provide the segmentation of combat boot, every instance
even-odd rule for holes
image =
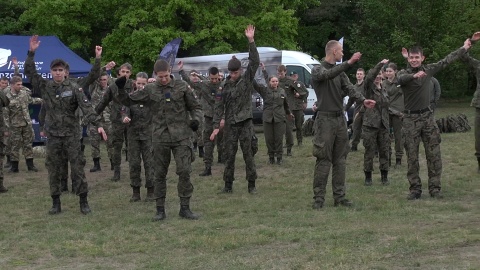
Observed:
[[[11,162],[10,155],[6,155],[7,159],[5,164],[4,167],[5,168],[10,168],[11,166]]]
[[[403,159],[399,158],[396,158],[396,162],[394,167],[395,169],[400,168],[400,167],[402,164],[401,160]]]
[[[116,182],[120,181],[120,166],[115,166],[114,169],[114,175],[111,180],[114,182]]]
[[[166,217],[166,215],[164,206],[158,206],[156,207],[157,211],[156,215],[152,218],[152,221],[160,221],[165,219]]]
[[[94,166],[90,169],[90,173],[91,172],[101,171],[100,162],[100,158],[93,158]]]
[[[282,157],[277,157],[277,165],[282,165],[283,162]]]
[[[388,175],[388,171],[386,170],[381,170],[381,183],[384,185],[389,185]]]
[[[133,193],[131,199],[130,197],[130,202],[136,202],[141,201],[140,192],[140,187],[132,187]]]
[[[154,187],[153,186],[151,187],[147,187],[147,195],[145,199],[145,202],[151,202],[155,201],[154,191]]]
[[[204,147],[203,146],[199,146],[198,148],[199,152],[199,158],[203,158],[204,156]]]
[[[4,193],[8,191],[8,190],[4,185],[3,183],[4,181],[3,177],[0,177],[0,193]]]
[[[19,161],[11,161],[11,166],[9,172],[16,173],[20,172],[19,171],[18,167]]]
[[[199,216],[195,214],[190,210],[189,205],[190,198],[180,198],[181,203],[180,207],[179,216],[183,218],[192,220],[196,220],[200,217]]]
[[[38,169],[34,166],[33,159],[34,158],[28,158],[30,159],[26,159],[26,163],[27,165],[28,171],[38,172]]]
[[[88,204],[87,197],[88,193],[85,193],[80,195],[80,209],[81,213],[85,215],[91,212],[91,210]]]
[[[212,175],[211,171],[211,167],[206,165],[205,164],[205,169],[201,174],[200,172],[199,176],[210,176]]]
[[[408,196],[407,195],[407,200],[416,200],[421,198],[421,193],[419,192],[410,192]]]
[[[352,201],[351,201],[347,199],[343,199],[339,201],[335,201],[334,204],[335,207],[340,206],[351,207],[353,205]]]
[[[225,185],[223,189],[222,188],[221,193],[232,193],[233,191],[233,182],[227,181],[229,182],[225,181]]]
[[[53,215],[61,213],[61,205],[60,196],[58,195],[52,195],[52,207],[49,211],[48,213],[51,215]]]
[[[315,201],[312,206],[312,209],[317,210],[319,210],[323,208],[324,204],[323,202],[319,202]]]
[[[365,175],[365,184],[363,185],[367,186],[371,186],[372,184],[372,172],[370,171],[364,171]]]
[[[61,179],[61,192],[68,192],[69,190],[68,191],[68,186],[67,179]]]
[[[275,162],[274,156],[269,156],[269,164],[274,164]]]
[[[292,156],[291,146],[290,146],[288,147],[287,148],[287,156]]]
[[[248,192],[251,194],[256,194],[257,192],[255,185],[255,181],[248,181]]]

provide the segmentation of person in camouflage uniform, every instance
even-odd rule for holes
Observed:
[[[4,168],[10,168],[11,166],[11,159],[10,155],[11,153],[11,149],[10,136],[4,136],[4,142],[5,146],[4,148],[4,152],[7,158]],[[8,90],[7,87],[9,84],[8,78],[4,77],[5,80],[0,80],[0,90],[5,92],[5,96],[10,91],[10,87]],[[19,72],[18,61],[16,57],[12,57],[11,61],[14,66],[14,76],[22,77],[20,73]],[[26,91],[28,89],[28,93],[32,94],[31,93],[30,89],[27,88],[26,87]],[[8,119],[4,119],[6,124],[7,120]],[[4,117],[8,114],[4,113]],[[7,108],[3,108],[4,111]],[[1,82],[6,82],[4,83]]]
[[[297,145],[301,146],[303,142],[303,138],[302,127],[305,120],[304,111],[307,105],[307,100],[309,93],[304,83],[298,80],[299,77],[297,71],[292,71],[289,76],[294,80],[294,84],[295,88],[294,88],[293,92],[290,92],[290,96],[287,91],[287,99],[289,103],[290,109],[292,113],[296,131]]]
[[[461,59],[466,63],[474,70],[477,82],[477,86],[471,102],[471,107],[475,107],[475,120],[474,124],[475,142],[475,155],[477,159],[478,165],[477,173],[480,173],[480,60],[474,58],[467,54],[463,55]],[[478,41],[480,33],[478,32],[472,36],[471,41],[475,43]]]
[[[252,118],[253,118],[251,99],[254,88],[255,75],[260,63],[259,55],[254,40],[255,27],[249,24],[245,30],[245,34],[249,43],[249,63],[243,75],[241,61],[234,57],[228,62],[228,69],[230,73],[225,82],[224,87],[221,92],[217,93],[217,98],[215,106],[214,123],[214,130],[209,138],[213,141],[222,127],[224,130],[224,148],[226,161],[223,178],[225,185],[221,192],[230,193],[233,191],[233,186],[235,166],[235,160],[239,142],[243,153],[243,157],[245,162],[246,176],[248,183],[248,192],[252,194],[256,193],[256,188],[255,184],[257,176],[253,150],[252,149],[252,140],[254,133]]]
[[[97,127],[91,124],[89,124],[87,129],[90,140],[91,149],[91,153],[94,165],[89,171],[92,172],[101,171],[100,160],[100,146],[102,138],[98,134]],[[108,76],[106,72],[102,73],[98,82],[96,82],[90,86],[91,102],[93,107],[97,106],[107,90],[108,86]],[[110,110],[110,106],[107,106],[102,113],[102,118],[103,122],[102,125],[106,133],[108,138],[106,142],[106,146],[109,159],[112,160],[113,150],[112,141],[110,137],[111,133]]]
[[[64,164],[63,155],[63,151],[68,151],[68,159],[72,165],[72,175],[76,183],[76,193],[80,198],[80,213],[87,214],[91,212],[87,199],[88,191],[88,185],[85,179],[84,166],[83,162],[79,137],[80,124],[75,114],[76,109],[80,107],[84,113],[87,122],[94,122],[100,118],[95,113],[83,91],[78,85],[65,78],[67,63],[61,59],[56,59],[52,61],[50,67],[53,80],[47,80],[43,78],[37,73],[34,58],[35,52],[41,43],[36,35],[30,38],[30,47],[27,58],[25,62],[25,74],[32,84],[34,91],[38,92],[43,100],[46,112],[45,121],[45,131],[48,138],[46,162],[49,177],[50,189],[53,205],[48,214],[57,214],[61,212],[61,206],[60,197],[61,193],[60,186],[60,179],[58,167]],[[103,128],[99,127],[98,131],[106,138]],[[97,46],[96,50],[101,52],[101,47]]]
[[[389,133],[390,129],[389,122],[389,109],[388,111],[389,101],[386,90],[382,86],[382,76],[381,69],[389,61],[385,59],[380,62],[372,69],[368,73],[363,84],[364,88],[365,98],[373,99],[376,103],[374,108],[366,108],[363,118],[362,134],[363,144],[365,149],[364,160],[365,186],[372,186],[372,175],[375,152],[378,148],[381,177],[381,182],[384,186],[389,184],[388,176],[389,162],[390,138]]]
[[[152,220],[159,221],[166,218],[165,209],[165,200],[167,187],[166,180],[172,152],[176,163],[176,172],[179,177],[177,188],[178,195],[180,199],[180,207],[179,216],[188,219],[199,219],[190,209],[190,199],[193,193],[193,186],[190,180],[191,166],[193,158],[193,146],[191,141],[192,131],[197,131],[202,115],[201,107],[187,83],[181,80],[175,80],[171,74],[170,64],[164,60],[157,60],[154,66],[154,71],[157,78],[155,83],[147,84],[144,90],[135,92],[128,95],[125,89],[126,77],[118,78],[113,86],[118,99],[126,106],[130,107],[134,104],[139,104],[149,108],[152,116],[152,141],[155,166],[154,189],[157,212]]]
[[[10,143],[12,147],[10,156],[11,160],[11,165],[10,172],[19,173],[18,164],[19,166],[19,153],[21,148],[25,158],[28,170],[36,172],[39,170],[34,166],[33,157],[33,149],[32,145],[34,137],[33,129],[28,107],[29,104],[41,104],[42,100],[39,98],[32,98],[30,94],[30,90],[22,85],[22,78],[15,76],[11,80],[10,91],[7,91],[6,97],[11,101],[8,107],[7,105],[5,112],[4,111],[5,124],[11,135]]]
[[[217,145],[218,158],[221,162],[222,156],[222,140],[223,132],[220,132],[216,139],[216,143],[210,140],[210,136],[213,131],[213,122],[215,101],[217,94],[222,91],[222,85],[219,74],[218,68],[212,66],[209,70],[209,80],[202,79],[195,82],[188,77],[183,69],[183,64],[181,60],[178,65],[182,79],[185,81],[197,90],[197,94],[200,99],[204,116],[203,143],[205,152],[203,158],[205,168],[203,172],[198,175],[201,176],[207,176],[211,175],[211,168],[213,161],[213,155],[215,144]]]
[[[442,163],[440,147],[441,139],[440,132],[435,120],[432,108],[430,106],[432,83],[431,77],[454,61],[460,58],[471,47],[471,43],[468,38],[462,47],[451,53],[443,59],[436,63],[425,65],[422,64],[424,59],[423,50],[419,47],[414,47],[408,50],[408,61],[409,67],[397,73],[398,83],[401,87],[404,95],[405,107],[403,123],[403,127],[405,138],[405,144],[408,162],[408,168],[407,177],[410,184],[408,200],[420,199],[422,192],[422,185],[419,173],[419,145],[421,140],[424,145],[428,171],[428,189],[432,198],[442,198],[441,189],[441,183]]]
[[[142,104],[131,104],[129,107],[125,106],[122,109],[122,122],[129,126],[127,130],[128,134],[128,155],[131,185],[133,192],[130,202],[136,202],[141,200],[140,192],[141,182],[141,163],[143,162],[145,177],[145,187],[147,190],[147,196],[145,200],[146,202],[154,201],[154,186],[153,182],[154,176],[152,145],[152,116],[150,108]],[[144,87],[147,85],[148,75],[144,72],[139,72],[136,76],[136,89],[133,93],[136,91],[144,91]]]
[[[351,151],[357,151],[359,142],[360,142],[363,122],[363,117],[365,110],[365,108],[361,102],[356,102],[355,98],[350,98],[347,103],[345,107],[346,112],[355,102],[352,127],[352,132]],[[364,93],[364,86],[365,70],[362,68],[358,68],[356,72],[356,77],[357,81],[355,85],[354,84],[355,89],[363,95]]]
[[[188,83],[196,98],[199,99],[200,103],[203,104],[201,92],[203,87],[200,82],[208,80],[200,74],[198,74],[196,70],[192,70],[188,77],[182,69],[180,74],[183,80],[184,80]],[[194,152],[198,151],[198,155],[200,158],[204,158],[204,142],[203,135],[204,125],[203,120],[200,123],[199,129],[193,133]]]
[[[403,138],[402,123],[404,107],[404,98],[403,93],[400,87],[398,86],[396,74],[398,69],[396,63],[389,63],[386,68],[384,73],[387,78],[382,82],[383,86],[386,90],[389,98],[389,120],[391,131],[393,128],[393,139],[395,143],[395,168],[400,168],[402,159],[404,152],[404,145]]]
[[[1,90],[0,93],[0,193],[4,193],[9,191],[8,190],[4,185],[3,161],[4,155],[4,132],[6,131],[5,126],[5,124],[3,114],[3,108],[7,107],[9,104],[9,100],[5,95],[3,90]]]
[[[99,103],[95,108],[96,114],[101,114],[106,107],[110,106],[110,114],[111,128],[110,133],[111,135],[109,139],[113,146],[112,163],[114,170],[114,174],[111,180],[115,182],[120,181],[122,147],[123,147],[125,133],[127,126],[122,121],[121,111],[123,106],[117,98],[111,88],[113,87],[115,79],[111,79],[108,87]],[[119,76],[127,78],[127,82],[124,89],[128,93],[132,92],[134,87],[133,81],[129,78],[131,74],[132,66],[128,63],[120,65]]]
[[[282,165],[283,147],[283,138],[285,131],[287,118],[293,118],[294,116],[290,111],[286,93],[284,88],[278,88],[279,80],[275,75],[267,79],[268,86],[259,85],[255,82],[255,89],[261,96],[264,102],[262,119],[263,117],[263,128],[269,159],[269,164],[275,164],[275,155],[277,158],[277,164]],[[266,76],[265,66],[261,63],[262,70]]]
[[[343,64],[335,65],[343,58],[343,48],[342,44],[334,40],[330,40],[326,45],[325,50],[326,54],[325,59],[320,65],[313,68],[312,73],[312,82],[317,98],[317,112],[314,127],[315,131],[313,141],[313,155],[316,159],[313,184],[314,202],[312,207],[317,210],[323,208],[325,199],[326,190],[330,169],[332,169],[332,187],[334,199],[334,206],[351,206],[352,202],[345,198],[346,157],[349,151],[347,128],[345,115],[343,111],[343,97],[349,95],[350,98],[356,98],[358,102],[362,102],[366,107],[371,108],[375,105],[375,101],[364,98],[362,94],[356,91],[344,71],[349,68],[360,59],[361,55],[358,51],[349,60],[342,63]]]

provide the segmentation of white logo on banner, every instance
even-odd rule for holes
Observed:
[[[8,57],[11,56],[12,53],[11,50],[7,49],[0,48],[0,67],[2,67],[6,65],[8,61]]]

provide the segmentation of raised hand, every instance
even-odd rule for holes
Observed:
[[[386,64],[390,61],[388,59],[384,59],[379,63]]]
[[[471,41],[470,39],[466,39],[464,42],[463,48],[464,47],[467,51],[472,45]]]
[[[106,64],[105,69],[107,70],[111,70],[115,67],[116,63],[114,61],[110,61],[110,62]]]
[[[402,48],[402,55],[406,60],[408,57],[408,50],[406,48]]]
[[[30,47],[30,51],[34,52],[39,46],[40,44],[40,40],[38,39],[38,35],[35,35],[31,37],[29,43]]]
[[[95,49],[96,58],[100,58],[101,57],[103,48],[100,46],[96,46]]]
[[[18,61],[16,57],[12,57],[12,59],[11,60],[15,68],[16,67],[18,66]]]
[[[354,53],[350,59],[348,61],[349,64],[351,65],[359,61],[362,55],[360,52],[355,52],[357,53]]]
[[[472,41],[476,41],[480,39],[480,32],[476,32],[472,35],[471,39]]]
[[[183,70],[183,65],[184,67],[183,61],[179,61],[177,64],[179,70]]]
[[[249,41],[249,42],[253,42],[254,41],[255,27],[252,25],[248,25],[246,29],[245,30],[245,35]]]
[[[260,65],[261,69],[264,70],[265,70],[265,66],[263,62],[261,62]]]

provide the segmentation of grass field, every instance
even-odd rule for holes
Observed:
[[[381,186],[377,160],[374,175],[374,186],[368,187],[363,186],[363,146],[359,145],[359,151],[350,153],[347,160],[347,197],[355,203],[351,208],[334,208],[329,183],[325,207],[320,211],[311,210],[314,159],[311,155],[311,138],[306,138],[302,147],[293,147],[293,157],[286,157],[283,166],[268,165],[263,134],[259,134],[260,148],[256,160],[258,176],[258,195],[248,195],[244,164],[239,151],[233,194],[216,194],[223,186],[221,165],[215,164],[212,177],[201,178],[197,176],[203,169],[203,162],[197,158],[193,165],[192,179],[195,189],[191,205],[192,210],[202,215],[199,221],[184,220],[178,217],[179,203],[176,191],[177,177],[172,163],[168,177],[167,218],[164,222],[151,222],[155,209],[154,203],[130,203],[131,190],[128,177],[128,163],[122,162],[122,181],[115,183],[109,180],[112,174],[106,158],[102,158],[102,173],[91,173],[87,170],[92,166],[88,144],[86,174],[90,189],[89,198],[92,214],[85,216],[79,212],[78,197],[67,193],[62,196],[62,213],[55,216],[47,215],[51,202],[44,159],[38,158],[34,161],[41,172],[34,173],[27,172],[25,163],[21,161],[19,174],[5,173],[5,184],[11,191],[0,195],[0,269],[480,269],[480,179],[474,154],[474,137],[472,132],[442,135],[443,176],[442,181],[444,200],[435,200],[428,197],[426,164],[421,145],[421,175],[424,185],[424,193],[421,200],[407,202],[408,187],[405,164],[401,169],[390,169],[390,186]],[[474,111],[466,102],[441,105],[437,112],[438,118],[453,113],[465,112],[472,124]],[[147,190],[142,188],[142,200]]]

